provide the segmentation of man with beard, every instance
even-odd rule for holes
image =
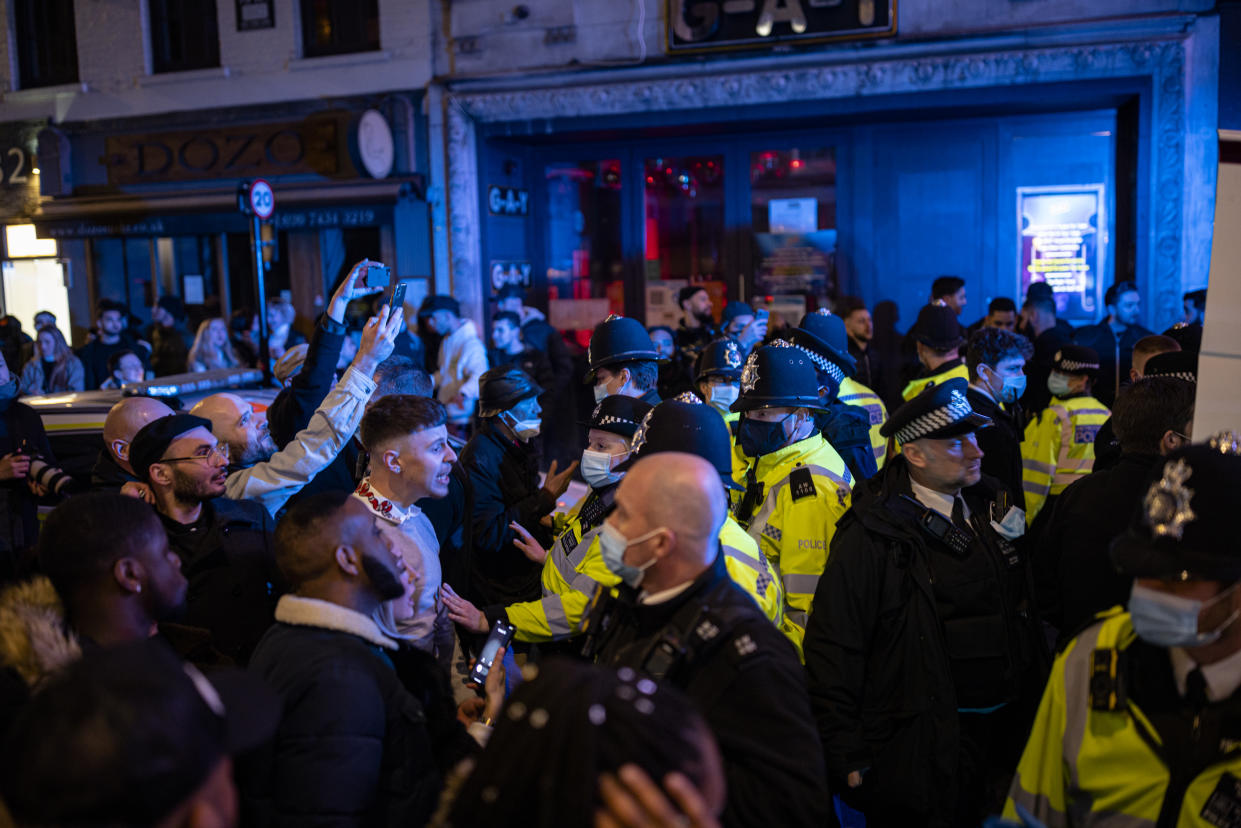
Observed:
[[[699,354],[717,335],[716,323],[712,313],[712,301],[707,291],[702,285],[690,285],[681,289],[678,295],[678,304],[683,314],[676,332],[676,343],[678,355],[682,362],[682,368],[686,375],[692,375],[692,368]]]
[[[254,763],[255,775],[244,788],[254,810],[278,825],[425,825],[437,801],[441,782],[428,729],[428,712],[403,685],[391,660],[400,647],[371,620],[382,603],[405,594],[398,568],[403,565],[390,546],[391,538],[361,500],[344,492],[323,492],[298,502],[278,525],[275,544],[279,569],[296,591],[279,599],[275,623],[260,642],[250,667],[284,698],[284,710],[267,762]]]
[[[117,493],[101,492],[81,495],[51,511],[44,523],[38,553],[41,574],[0,593],[0,734],[43,681],[88,651],[149,638],[154,628],[188,659],[199,661],[208,649],[204,636],[170,622],[183,611],[188,587],[177,555],[171,550],[165,531],[150,506]]]
[[[1094,350],[1098,354],[1100,366],[1094,396],[1106,406],[1111,407],[1124,377],[1128,377],[1132,366],[1134,345],[1141,339],[1153,333],[1139,324],[1140,312],[1140,295],[1135,282],[1123,281],[1110,286],[1105,293],[1106,316],[1096,324],[1079,328],[1073,333],[1073,343]]]
[[[188,414],[177,414],[152,421],[135,435],[129,454],[134,473],[149,486],[156,509],[167,531],[172,549],[180,556],[189,587],[185,622],[209,629],[218,648],[237,663],[242,665],[272,619],[278,580],[270,547],[271,517],[260,503],[240,501],[224,498],[229,449],[212,434],[210,421]]]
[[[230,499],[258,501],[274,516],[292,496],[332,463],[358,427],[377,384],[371,379],[377,367],[392,353],[396,336],[400,329],[401,313],[399,308],[369,319],[364,330],[362,343],[349,369],[318,407],[307,426],[278,453],[268,427],[266,415],[253,410],[249,403],[234,394],[222,393],[205,398],[191,409],[191,414],[210,420],[212,433],[228,447],[230,463],[225,493]]]

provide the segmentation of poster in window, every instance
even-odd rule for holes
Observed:
[[[238,31],[246,31],[260,29],[275,28],[274,11],[274,0],[236,0],[236,18]]]
[[[1103,212],[1103,184],[1072,187],[1018,187],[1018,213],[1020,240],[1020,295],[1024,296],[1032,282],[1047,282],[1054,290],[1058,317],[1073,321],[1094,321],[1098,314],[1104,241],[1099,228],[1106,228]]]

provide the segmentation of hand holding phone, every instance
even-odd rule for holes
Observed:
[[[499,620],[492,629],[470,672],[469,681],[481,687],[485,685],[487,677],[493,666],[498,651],[502,648],[507,648],[516,630],[515,626],[503,620]]]

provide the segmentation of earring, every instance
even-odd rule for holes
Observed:
[[[135,585],[135,590],[137,593],[141,593],[142,589],[142,585],[140,583]]]

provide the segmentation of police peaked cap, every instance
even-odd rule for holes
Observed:
[[[598,368],[636,361],[657,361],[658,353],[646,329],[635,319],[615,315],[611,315],[594,328],[587,352],[587,358],[589,369],[585,378],[587,382],[593,381],[595,372]]]
[[[694,381],[699,381],[708,376],[717,375],[735,380],[740,378],[744,363],[744,356],[739,345],[733,339],[723,338],[712,341],[701,352],[696,362]]]
[[[499,367],[488,370],[480,376],[479,383],[480,392],[479,417],[491,417],[510,409],[525,399],[538,396],[543,393],[543,389],[522,370],[509,367]]]
[[[637,398],[620,395],[609,395],[596,405],[588,421],[582,424],[589,429],[596,429],[618,435],[629,440],[653,406]]]
[[[1148,377],[1162,376],[1171,377],[1197,383],[1198,353],[1183,350],[1179,351],[1161,353],[1151,357],[1144,366],[1143,376]]]
[[[715,468],[726,488],[742,490],[732,479],[732,446],[730,432],[724,420],[716,410],[699,402],[684,402],[678,399],[662,401],[649,411],[633,436],[630,445],[631,456],[615,468],[617,472],[627,471],[638,459],[662,452],[684,452],[703,458]]]
[[[734,412],[776,407],[804,408],[819,410],[824,408],[819,398],[816,366],[806,352],[779,339],[771,345],[757,348],[750,355],[742,372],[740,397],[729,408]]]
[[[1232,432],[1223,432],[1204,444],[1196,444],[1167,456],[1158,467],[1142,502],[1127,531],[1112,542],[1109,555],[1119,572],[1132,577],[1217,580],[1230,583],[1241,579],[1241,546],[1236,543],[1236,516],[1241,513],[1241,437]]]
[[[967,400],[968,381],[959,377],[954,377],[943,382],[930,385],[919,394],[896,409],[880,430],[882,437],[894,437],[901,445],[918,439],[945,439],[971,433],[984,426],[991,424],[991,419],[974,411]]]
[[[924,345],[937,351],[947,351],[958,346],[965,340],[955,312],[944,304],[928,304],[921,309],[912,330],[915,339]]]
[[[1099,354],[1091,348],[1073,344],[1063,344],[1054,355],[1052,369],[1063,374],[1096,375],[1100,368]]]
[[[842,319],[823,309],[804,315],[798,327],[792,330],[790,339],[794,345],[808,352],[819,370],[830,374],[838,385],[844,378],[853,376],[856,371],[856,361],[848,352],[848,336]]]

